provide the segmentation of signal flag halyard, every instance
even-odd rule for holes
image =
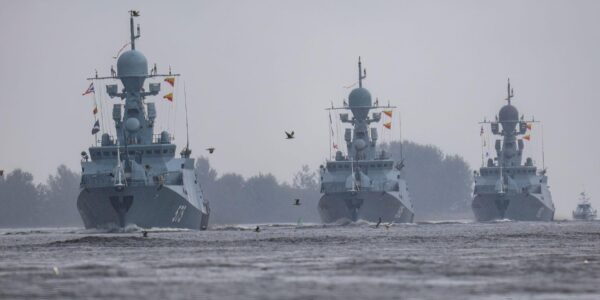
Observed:
[[[524,134],[523,139],[529,141],[531,140],[531,136],[528,134],[526,135],[525,136]]]
[[[168,100],[169,101],[173,102],[173,93],[169,93],[165,95],[164,94],[163,98]]]
[[[391,129],[392,126],[392,122],[387,122],[382,125],[388,129]]]
[[[393,111],[391,110],[384,110],[383,113],[389,117],[392,117]]]
[[[85,92],[81,95],[84,96],[91,93],[95,93],[93,82],[92,82]]]
[[[533,125],[531,124],[533,123],[527,123],[527,129],[531,130]]]

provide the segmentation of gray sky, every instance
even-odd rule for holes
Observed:
[[[328,156],[328,119],[324,108],[345,98],[350,90],[342,88],[356,81],[356,59],[360,54],[369,73],[364,85],[383,102],[392,101],[402,112],[404,137],[415,142],[436,145],[449,154],[460,154],[475,168],[482,164],[478,121],[493,117],[505,102],[506,78],[510,75],[515,91],[514,103],[522,113],[543,121],[546,165],[558,217],[568,217],[584,185],[596,206],[600,208],[600,180],[597,131],[600,121],[597,117],[600,77],[600,1],[205,1],[0,1],[0,135],[3,141],[0,152],[0,169],[10,170],[20,167],[29,171],[41,182],[61,163],[78,170],[79,152],[91,145],[92,96],[81,96],[94,69],[107,76],[115,54],[128,39],[128,9],[139,9],[142,36],[137,45],[151,63],[156,62],[161,72],[170,65],[184,77],[188,96],[191,146],[197,156],[209,145],[218,148],[209,160],[220,173],[235,172],[248,176],[267,171],[288,182],[303,163],[315,168]],[[178,145],[185,144],[182,86],[178,85],[174,108],[158,97],[162,126],[175,130]],[[541,129],[536,125],[527,151],[541,166]],[[297,139],[289,142],[282,138],[284,130],[296,130]],[[105,109],[117,101],[103,99]],[[104,111],[107,121],[111,111]]]

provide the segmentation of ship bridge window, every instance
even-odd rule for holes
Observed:
[[[103,154],[103,156],[110,156],[110,153],[107,151],[105,151],[101,154]]]
[[[127,112],[129,117],[137,117],[139,115],[139,111],[136,109],[128,109],[128,111]]]
[[[152,154],[152,151],[150,150],[146,150],[146,154]]]
[[[165,154],[169,151],[166,149],[164,149],[163,152]]]
[[[160,154],[160,150],[159,149],[155,149],[154,152],[156,154]]]
[[[113,151],[112,154],[113,156],[117,156],[117,152],[115,151]]]

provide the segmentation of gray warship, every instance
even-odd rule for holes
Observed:
[[[529,221],[549,221],[553,220],[555,209],[549,188],[545,169],[538,170],[532,159],[528,157],[523,164],[522,159],[524,147],[523,137],[528,138],[527,131],[535,120],[525,121],[523,116],[519,117],[519,113],[516,107],[511,103],[514,93],[508,80],[508,90],[507,104],[500,109],[495,121],[490,122],[485,121],[481,124],[490,124],[493,135],[501,136],[502,138],[495,141],[496,158],[487,160],[487,164],[474,173],[474,197],[472,203],[472,208],[477,221],[488,221],[502,219]]]
[[[139,25],[134,36],[134,17],[140,16],[138,11],[130,11],[131,49],[122,53],[117,59],[117,70],[109,77],[101,77],[87,78],[92,81],[105,80],[120,80],[124,88],[118,93],[117,84],[106,85],[107,94],[112,98],[120,98],[121,102],[113,106],[112,115],[116,131],[116,138],[103,132],[99,143],[89,148],[89,154],[82,152],[82,175],[77,206],[86,228],[121,228],[132,225],[144,228],[171,228],[206,229],[210,212],[209,203],[204,197],[194,170],[194,159],[190,157],[189,143],[180,153],[181,157],[176,158],[176,147],[170,133],[164,131],[159,134],[154,134],[154,124],[157,114],[155,103],[145,100],[150,96],[156,96],[160,90],[160,83],[149,83],[147,91],[144,87],[144,80],[158,78],[173,78],[179,74],[157,74],[156,66],[149,72],[147,59],[135,46],[136,39],[140,37]]]
[[[576,208],[572,213],[573,219],[578,220],[592,220],[596,219],[597,215],[597,211],[596,210],[592,208],[589,197],[588,198],[586,194],[587,193],[584,192],[580,193],[580,195],[579,202]]]
[[[320,167],[321,192],[323,195],[318,204],[318,209],[321,219],[325,223],[331,223],[340,220],[356,221],[360,219],[372,222],[399,222],[404,223],[413,221],[414,210],[405,181],[400,177],[403,166],[403,161],[398,162],[391,159],[389,154],[382,150],[377,149],[378,132],[376,128],[370,128],[371,123],[381,122],[381,112],[373,112],[369,118],[369,110],[394,108],[390,106],[379,106],[377,102],[373,105],[370,92],[362,86],[362,80],[366,77],[366,73],[362,70],[360,58],[358,64],[358,88],[353,89],[349,95],[348,104],[338,108],[333,107],[329,110],[351,110],[352,118],[346,113],[341,113],[340,118],[343,123],[351,124],[353,128],[346,128],[344,138],[347,145],[347,157],[340,151],[336,151],[334,160],[328,161]]]

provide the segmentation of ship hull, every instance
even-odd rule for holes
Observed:
[[[574,220],[585,221],[592,221],[596,219],[597,215],[595,214],[573,214],[573,218]]]
[[[323,223],[332,223],[337,221],[346,219],[351,221],[364,220],[371,222],[377,222],[381,219],[382,222],[409,223],[413,221],[414,214],[410,208],[406,206],[395,196],[386,192],[340,192],[338,193],[332,193],[323,195],[319,202],[318,208],[321,219]]]
[[[477,221],[489,221],[501,219],[506,219],[522,221],[552,221],[554,217],[554,208],[547,205],[535,196],[530,194],[514,195],[486,194],[484,195],[477,195],[473,198],[472,207],[475,217]]]
[[[143,228],[168,228],[207,229],[209,213],[204,213],[173,188],[166,186],[160,188],[144,186],[145,187],[127,187],[119,191],[114,187],[103,187],[82,189],[78,197],[77,206],[86,228],[100,228],[104,229],[121,228],[129,226],[137,226]]]

